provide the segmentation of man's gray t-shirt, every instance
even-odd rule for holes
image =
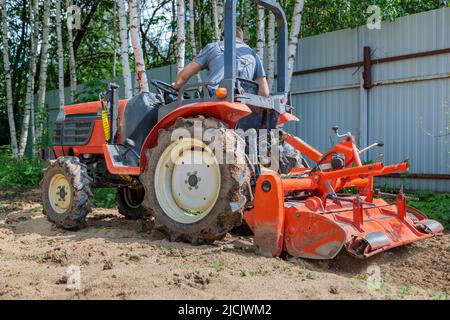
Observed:
[[[217,85],[224,77],[224,41],[218,41],[207,45],[198,55],[194,60],[202,66],[202,70],[206,69],[207,73],[208,81]],[[252,49],[247,45],[241,42],[237,42],[236,45],[237,67],[237,77],[253,81],[266,76],[263,65],[260,58],[253,49]]]

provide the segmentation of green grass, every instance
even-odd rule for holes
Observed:
[[[0,149],[0,189],[28,189],[37,187],[43,176],[42,167],[42,160],[23,158],[17,161],[13,161],[11,151],[9,147],[2,146]]]
[[[116,206],[116,189],[114,188],[97,188],[99,189],[94,189],[92,190],[94,195],[93,202],[95,207],[102,208],[115,208]]]
[[[405,285],[400,288],[400,293],[403,295],[410,295],[412,291],[412,286],[410,285]]]
[[[221,261],[218,260],[214,260],[213,262],[212,260],[211,267],[217,270],[220,270],[221,269],[223,265],[222,265]]]
[[[2,201],[0,201],[0,215],[4,213],[5,212],[6,204]]]
[[[437,291],[430,289],[428,290],[427,291],[428,295],[431,299],[436,300],[449,300],[449,294],[445,291]]]

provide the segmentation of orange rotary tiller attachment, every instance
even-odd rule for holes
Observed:
[[[288,175],[282,176],[274,172],[265,172],[259,177],[255,190],[254,207],[246,211],[244,217],[254,234],[254,242],[262,254],[269,256],[278,256],[284,251],[295,257],[314,259],[332,259],[344,248],[351,254],[358,257],[365,258],[389,249],[438,235],[443,232],[443,227],[439,222],[429,219],[418,210],[407,206],[407,198],[401,189],[399,194],[386,194],[373,189],[373,177],[406,171],[410,168],[407,162],[388,166],[384,166],[381,162],[363,165],[359,157],[361,151],[357,149],[351,136],[345,136],[343,141],[331,149],[327,154],[323,155],[298,138],[285,134],[286,141],[318,164],[313,168],[296,168]],[[351,187],[356,188],[359,194],[350,196],[336,194],[340,190]],[[334,168],[330,163],[332,153],[344,160],[340,168]],[[387,202],[384,198],[395,199],[395,202]]]
[[[259,252],[267,256],[278,256],[284,251],[295,257],[314,259],[333,259],[344,248],[351,254],[358,257],[365,258],[386,250],[440,234],[444,231],[442,225],[436,221],[428,219],[421,213],[416,210],[406,206],[406,198],[403,194],[399,194],[395,203],[390,203],[382,199],[370,199],[370,196],[362,197],[356,196],[333,199],[326,199],[325,206],[319,197],[310,197],[302,201],[298,201],[282,198],[283,192],[282,181],[276,173],[264,173],[258,182],[255,197],[255,207],[244,216],[254,233],[254,243],[259,248]]]

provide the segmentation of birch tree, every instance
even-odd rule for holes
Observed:
[[[145,58],[144,51],[145,43],[142,42],[142,38],[141,27],[142,29],[141,21],[142,17],[141,10],[140,0],[137,0],[136,13],[136,14],[138,18],[136,21],[136,27],[138,31],[138,38],[139,44],[141,44],[143,60],[142,60],[145,67]],[[133,91],[134,89],[134,94],[137,94],[141,91],[140,86],[140,80],[139,75],[141,74],[136,71],[135,73],[134,82],[134,86]]]
[[[224,0],[216,0],[217,2],[217,14],[218,20],[219,34],[219,38],[223,30],[224,26]]]
[[[128,45],[129,42],[128,37],[128,30],[127,13],[124,0],[117,0],[119,12],[120,35],[121,51],[121,61],[123,70],[123,74],[125,94],[125,99],[130,99],[133,95],[133,91],[132,78],[130,68],[129,56]]]
[[[51,4],[51,0],[44,0],[44,12],[42,22],[42,39],[40,57],[40,64],[39,85],[37,102],[38,120],[37,127],[33,136],[33,146],[34,154],[37,154],[38,147],[35,142],[42,139],[43,128],[44,124],[41,118],[45,112],[45,99],[47,80],[47,69],[49,38],[49,13]]]
[[[117,17],[117,4],[118,3],[114,2],[113,14],[112,21],[112,36],[113,42],[112,40],[113,57],[112,76],[113,79],[115,79],[117,74],[117,47],[116,43],[117,33],[116,23]]]
[[[268,77],[269,90],[272,91],[274,82],[275,56],[274,48],[275,46],[275,16],[271,13],[269,13],[268,26],[268,34],[267,57],[267,79]]]
[[[260,57],[262,60],[264,57],[265,37],[265,9],[261,6],[257,6],[257,37],[256,52]]]
[[[288,52],[288,84],[287,88],[289,89],[291,85],[292,77],[294,71],[294,67],[298,42],[298,39],[301,25],[303,10],[305,2],[304,0],[295,0],[294,5],[293,13],[291,23],[291,28],[289,37]]]
[[[19,152],[18,148],[16,134],[16,130],[14,118],[13,102],[12,87],[11,74],[9,54],[8,32],[7,19],[7,15],[6,0],[0,0],[1,11],[2,19],[2,31],[3,53],[4,73],[6,85],[6,90],[7,110],[10,133],[10,139],[13,158],[17,161]]]
[[[68,31],[67,35],[68,39],[69,64],[70,84],[70,91],[71,99],[72,103],[76,101],[77,82],[76,67],[76,62],[73,43],[74,42],[73,37],[73,26],[74,25],[70,24],[74,22],[69,19],[67,20],[68,26]],[[68,12],[72,9],[72,0],[66,0],[66,7]]]
[[[59,99],[59,104],[60,108],[63,108],[65,104],[64,85],[64,54],[62,38],[61,19],[61,0],[56,0],[56,31],[57,35],[58,57],[58,77]]]
[[[196,40],[195,35],[195,15],[194,4],[194,0],[189,0],[189,29],[190,40],[192,51],[192,53],[193,57],[197,56],[198,51],[197,50]],[[201,73],[197,73],[196,76],[199,83],[202,81],[200,74]]]
[[[213,26],[213,39],[214,41],[218,41],[220,38],[220,30],[218,12],[218,0],[212,0],[212,8]]]
[[[22,121],[21,132],[19,147],[19,155],[20,157],[24,156],[28,140],[28,136],[30,129],[30,120],[31,122],[31,130],[34,138],[35,131],[34,122],[34,94],[36,67],[36,51],[38,42],[39,30],[39,2],[36,0],[30,2],[30,12],[31,36],[31,41],[30,45],[31,49],[31,54],[29,64],[29,69],[25,101],[24,112]]]
[[[244,13],[242,21],[242,27],[244,34],[244,41],[247,43],[249,39],[249,23],[250,5],[249,6],[250,1],[249,0],[245,0],[247,1],[244,1]]]
[[[135,58],[136,72],[139,80],[140,92],[149,92],[148,82],[145,67],[145,63],[139,33],[140,17],[138,8],[139,4],[139,0],[129,0],[130,29],[131,39]]]
[[[177,0],[177,72],[180,72],[184,68],[185,62],[185,5],[184,0]]]

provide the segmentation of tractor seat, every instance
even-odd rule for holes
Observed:
[[[237,92],[239,95],[242,88],[244,91],[245,92],[256,95],[260,94],[259,93],[259,85],[257,82],[241,78],[237,78]]]
[[[122,132],[122,141],[130,141],[133,143],[126,143],[136,151],[139,155],[143,142],[149,133],[156,124],[158,120],[158,107],[160,103],[155,94],[143,92],[135,96],[128,101],[125,108]]]

